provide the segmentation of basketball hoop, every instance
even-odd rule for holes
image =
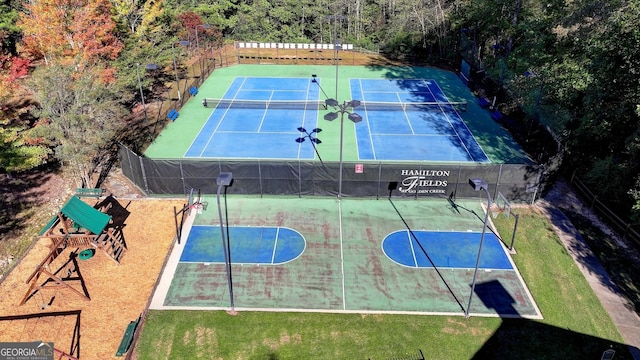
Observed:
[[[202,214],[204,207],[205,206],[201,203],[194,203],[192,206],[193,209],[195,210],[196,214]]]
[[[499,206],[496,204],[492,204],[490,211],[491,211],[492,216],[493,220],[497,218],[499,214],[503,213],[504,209]]]

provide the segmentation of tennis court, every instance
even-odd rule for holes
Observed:
[[[414,160],[462,162],[485,162],[489,161],[462,118],[459,113],[466,110],[467,102],[451,102],[434,79],[409,79],[393,80],[371,79],[351,79],[352,98],[363,100],[363,113],[365,120],[362,124],[356,124],[356,129],[359,160]],[[375,103],[379,105],[368,106]]]
[[[475,97],[454,73],[432,68],[394,68],[354,66],[340,66],[252,65],[240,65],[215,70],[183,106],[177,119],[169,123],[160,135],[145,151],[145,156],[154,159],[249,159],[302,160],[336,162],[340,153],[339,138],[343,131],[343,161],[426,161],[436,163],[529,163],[527,156],[506,131],[492,120],[489,113],[478,105]],[[348,114],[344,113],[344,125],[341,131],[340,120],[326,121],[323,116],[340,109],[324,106],[326,98],[336,98],[340,104],[352,100],[361,100],[361,106],[344,110],[361,115],[363,120],[355,124],[348,120]],[[311,134],[320,141],[313,146],[310,141],[295,141],[307,134],[298,131],[299,126],[310,132],[317,127],[321,132]]]
[[[321,110],[325,110],[324,99],[320,99],[322,88],[322,78],[300,78],[236,77],[222,99],[202,97],[203,105],[214,109],[184,156],[188,158],[245,158],[280,159],[313,159],[316,154],[314,148],[303,142],[292,141],[300,136],[300,129],[317,129],[320,125],[318,120]],[[474,162],[486,162],[488,159],[460,116],[458,111],[466,110],[466,103],[449,101],[435,80],[426,79],[402,80],[362,79],[350,79],[351,99],[361,100],[361,105],[347,111],[360,114],[364,121],[355,125],[358,160],[404,160]],[[328,107],[327,112],[337,109]]]
[[[151,304],[153,309],[177,309],[228,310],[231,302],[222,243],[222,232],[227,230],[235,310],[434,314],[463,315],[469,300],[472,278],[481,235],[483,209],[475,202],[459,202],[454,210],[446,200],[349,199],[315,198],[311,200],[288,197],[258,197],[229,195],[224,212],[228,215],[221,230],[216,206],[209,206],[200,214],[191,216],[180,244],[175,245]],[[491,316],[541,318],[540,313],[504,245],[490,230],[485,237],[479,266],[478,279],[470,309],[472,316]],[[216,199],[206,198],[207,203],[214,204]]]

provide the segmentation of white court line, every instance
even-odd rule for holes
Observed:
[[[411,251],[415,266],[417,268],[419,267],[418,264],[415,249],[413,245],[411,233],[410,231],[407,231],[407,235],[409,242]]]
[[[278,240],[280,228],[281,227],[277,227],[276,229],[276,233],[274,243],[271,260],[271,261],[272,266],[274,263],[276,252]]]
[[[194,210],[187,218],[183,225],[180,242],[179,240],[180,246],[175,240],[171,247],[171,252],[162,269],[161,276],[154,291],[149,308],[154,309],[164,309],[164,302],[167,296],[169,289],[174,277],[184,246],[191,231],[196,216],[196,212]]]

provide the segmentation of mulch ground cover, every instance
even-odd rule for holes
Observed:
[[[187,199],[116,199],[129,213],[122,231],[127,245],[127,249],[119,264],[98,248],[90,259],[82,260],[77,257],[72,261],[70,255],[82,251],[83,247],[68,247],[45,268],[64,280],[65,284],[79,292],[79,294],[68,288],[59,286],[42,289],[34,293],[23,305],[19,304],[29,291],[28,278],[51,251],[52,239],[43,237],[37,240],[24,257],[0,284],[0,317],[20,315],[30,316],[29,318],[0,321],[0,342],[53,341],[55,348],[83,359],[105,359],[116,358],[116,352],[128,324],[139,317],[144,311],[176,234],[174,208],[181,209]],[[38,285],[42,285],[49,276],[40,276]]]

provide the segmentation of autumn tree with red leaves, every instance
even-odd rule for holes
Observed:
[[[195,43],[198,42],[201,47],[204,41],[216,44],[222,40],[222,32],[216,27],[204,24],[202,18],[197,14],[193,12],[185,12],[177,16],[181,27],[179,31],[180,38],[185,38],[191,40]],[[196,36],[196,27],[197,29],[197,39]]]
[[[99,64],[103,65],[116,58],[122,49],[123,45],[115,36],[116,25],[111,16],[112,4],[107,0],[35,0],[25,5],[25,11],[20,18],[19,23],[23,30],[23,50],[35,58],[43,58],[48,64],[54,62],[64,65],[74,65],[78,72],[83,72]],[[113,71],[106,69],[101,76],[106,82],[113,79]]]

